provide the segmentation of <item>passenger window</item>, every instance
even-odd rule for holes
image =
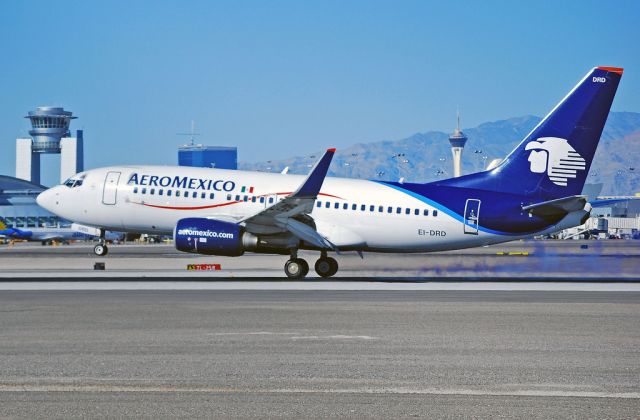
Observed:
[[[330,202],[326,202],[325,204],[325,208],[330,208]]]
[[[387,210],[388,213],[392,213],[393,210],[392,207],[389,206]]]
[[[188,198],[189,196],[189,191],[185,191],[183,195],[183,197]]]
[[[375,211],[375,207],[374,205],[370,205],[370,211],[373,212]]]
[[[427,209],[425,209],[423,213],[425,215],[423,216],[428,216],[429,214],[429,210]]]
[[[235,201],[240,201],[240,196],[238,195],[235,196]]]
[[[414,212],[415,215],[419,215],[420,212],[419,209],[415,209]]]
[[[433,212],[433,217],[437,217],[438,213],[437,209],[436,211],[435,209]]]
[[[142,188],[142,189],[141,193],[144,194],[146,194],[146,188]]]
[[[163,193],[163,189],[159,189],[158,191],[158,195],[162,196],[164,192]]]
[[[246,194],[243,198],[243,201],[246,202],[248,201],[248,197]]]
[[[357,204],[352,204],[352,210],[356,210],[357,208]]]
[[[172,190],[167,190],[167,196],[171,196],[172,194]]]
[[[384,210],[383,206],[379,206],[378,209],[379,212],[383,212]]]
[[[337,201],[334,205],[335,210],[336,209],[339,209],[340,206],[338,202]]]
[[[408,215],[410,214],[410,209],[408,208],[405,209],[405,214]]]
[[[154,195],[155,191],[155,189],[151,188],[150,190],[150,194],[153,195]]]
[[[256,198],[254,195],[251,200],[254,204],[256,202]]]
[[[180,197],[181,195],[180,191],[178,189],[176,192],[176,196],[175,194],[176,197]]]
[[[231,201],[232,199],[232,198],[231,194],[227,194],[227,201]]]
[[[265,198],[264,197],[260,197],[260,203],[264,203],[265,202]]]
[[[193,191],[195,192],[192,192],[192,198],[197,198],[197,194],[198,196],[197,192]]]
[[[348,203],[344,203],[343,205],[343,209],[346,210],[348,209]]]
[[[138,187],[134,187],[133,192],[135,194],[139,193],[138,192]]]
[[[400,207],[397,207],[396,212],[398,214],[400,214],[402,210]]]
[[[205,199],[206,198],[206,194],[207,193],[203,192],[201,194],[201,199]]]
[[[316,205],[319,209],[322,205],[322,204],[319,200],[316,204]]]
[[[272,204],[274,202],[274,198],[272,197],[270,197],[268,201],[269,201],[269,204]]]
[[[210,193],[209,197],[212,201],[213,200],[215,196],[214,193]]]
[[[360,209],[361,211],[365,211],[366,209],[366,205],[362,204]]]

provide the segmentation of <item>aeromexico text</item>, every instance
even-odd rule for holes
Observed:
[[[235,187],[235,182],[227,180],[217,180],[197,178],[174,176],[139,175],[138,173],[133,173],[128,180],[128,185],[149,186],[192,189],[203,190],[223,191],[228,192],[233,191]]]

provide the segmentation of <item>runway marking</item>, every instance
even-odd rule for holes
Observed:
[[[380,337],[375,337],[363,335],[330,335],[328,336],[295,336],[290,338],[293,340],[312,340],[335,339],[343,339],[348,340],[352,339],[369,340],[376,340]]]
[[[212,336],[227,336],[248,335],[297,335],[300,333],[292,332],[275,332],[261,331],[259,332],[229,332],[211,333],[205,334]]]
[[[309,389],[299,388],[241,388],[223,387],[191,386],[106,384],[34,384],[6,383],[0,385],[0,392],[66,392],[99,393],[206,393],[229,394],[340,394],[411,395],[490,396],[539,397],[578,398],[604,398],[627,399],[640,399],[640,392],[577,391],[546,390],[530,389],[519,389],[508,391],[485,389],[428,388],[406,388],[402,387],[376,388],[368,388]]]
[[[258,332],[231,332],[209,333],[205,335],[212,336],[271,336],[269,335],[278,336],[291,336],[290,340],[324,340],[328,339],[341,340],[339,339],[348,340],[354,339],[365,340],[376,340],[380,338],[364,335],[332,335],[320,336],[316,335],[304,336],[296,332],[278,332],[260,331]]]

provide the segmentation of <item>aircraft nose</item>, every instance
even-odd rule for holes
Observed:
[[[37,196],[36,201],[39,206],[49,211],[53,212],[55,208],[58,203],[58,196],[57,187],[53,187],[44,191]]]

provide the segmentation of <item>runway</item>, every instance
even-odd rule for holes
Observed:
[[[238,258],[207,257],[178,253],[169,245],[114,245],[107,257],[94,257],[91,244],[51,247],[28,244],[0,248],[0,418],[71,418],[104,417],[202,418],[435,417],[636,418],[640,412],[640,249],[636,241],[520,241],[499,246],[430,254],[397,255],[365,254],[364,259],[350,253],[338,255],[342,271],[330,281],[311,276],[303,282],[283,279],[284,256],[250,255]],[[188,264],[221,264],[220,271],[187,271]],[[105,262],[105,271],[93,271],[94,262]],[[311,263],[318,253],[301,253]]]
[[[540,241],[530,240],[456,251],[416,254],[387,254],[365,253],[363,260],[356,253],[342,253],[336,256],[341,268],[334,279],[341,280],[376,279],[383,281],[398,280],[415,281],[452,280],[487,281],[514,280],[538,280],[640,281],[640,241]],[[282,279],[284,263],[288,257],[279,255],[247,254],[241,257],[213,257],[180,253],[169,244],[155,245],[115,245],[110,247],[109,255],[102,257],[93,256],[91,243],[42,248],[39,244],[21,244],[0,247],[0,279],[124,278],[131,279],[147,278],[156,280],[166,278],[203,280],[208,279]],[[193,264],[220,264],[220,271],[192,271],[187,268]],[[318,252],[301,252],[300,256],[306,259],[312,267],[318,256]],[[105,263],[105,271],[94,271],[95,262]],[[318,279],[312,268],[308,277]]]
[[[388,418],[431,417],[634,418],[640,413],[640,292],[486,291],[319,291],[215,290],[179,291],[0,291],[0,418],[152,417],[171,418],[356,417]]]

